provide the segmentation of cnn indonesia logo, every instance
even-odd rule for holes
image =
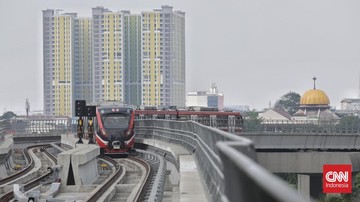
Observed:
[[[325,164],[327,165],[323,165],[323,193],[351,193],[352,191],[352,169],[351,165],[345,164],[337,165]]]

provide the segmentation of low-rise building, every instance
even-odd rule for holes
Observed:
[[[188,93],[186,101],[186,106],[189,107],[209,107],[218,108],[219,110],[223,110],[224,108],[224,96],[221,92],[220,94],[214,82],[209,90],[210,91],[206,91],[190,92]]]
[[[292,116],[284,110],[280,108],[267,108],[269,109],[265,109],[263,112],[259,113],[258,118],[262,119],[262,123],[272,123],[276,122],[277,123],[286,123],[291,122],[291,120]]]
[[[341,110],[360,110],[360,98],[346,98],[341,101]]]

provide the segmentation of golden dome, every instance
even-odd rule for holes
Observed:
[[[312,89],[305,92],[305,94],[301,97],[300,104],[301,105],[329,105],[330,103],[329,99],[325,92],[324,92],[321,90],[316,89]]]

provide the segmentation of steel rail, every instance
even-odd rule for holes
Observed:
[[[98,190],[89,198],[85,201],[91,202],[95,202],[102,197],[105,192],[110,188],[121,175],[123,172],[123,170],[119,163],[113,159],[107,156],[102,156],[100,157],[111,163],[116,167],[116,171],[110,176],[106,182],[102,184]],[[139,158],[135,157],[129,157],[127,158],[135,162],[136,162],[145,167],[146,172],[146,176],[144,180],[140,186],[140,188],[133,199],[133,201],[141,201],[141,198],[143,190],[148,186],[145,185],[149,184],[149,180],[150,170],[151,168],[149,164],[143,160]]]
[[[145,194],[143,191],[143,190],[147,188],[150,182],[150,179],[151,167],[148,163],[143,160],[139,158],[133,157],[129,157],[129,159],[138,163],[144,167],[146,171],[146,176],[143,182],[141,183],[140,188],[136,194],[133,201],[144,201],[142,200]]]
[[[112,174],[105,183],[103,183],[97,191],[92,195],[85,201],[92,202],[96,202],[109,188],[120,176],[123,171],[122,167],[113,159],[107,156],[101,155],[100,159],[101,158],[102,158],[111,163],[115,166],[116,170],[115,173]]]

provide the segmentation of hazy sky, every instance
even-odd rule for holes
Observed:
[[[317,76],[317,87],[328,94],[332,106],[339,106],[343,97],[357,97],[359,90],[360,58],[360,1],[356,0],[256,0],[227,0],[222,1],[208,0],[100,0],[0,0],[0,115],[5,109],[25,112],[25,99],[29,97],[32,109],[43,109],[42,18],[42,9],[62,9],[67,12],[77,12],[79,16],[91,16],[91,7],[104,6],[114,11],[121,10],[131,10],[134,14],[144,10],[150,10],[166,5],[174,6],[174,10],[186,11],[186,58],[187,92],[192,91],[207,90],[214,81],[225,96],[225,105],[236,104],[247,104],[250,108],[262,109],[289,91],[293,91],[302,95],[305,91],[312,88],[312,77]]]

